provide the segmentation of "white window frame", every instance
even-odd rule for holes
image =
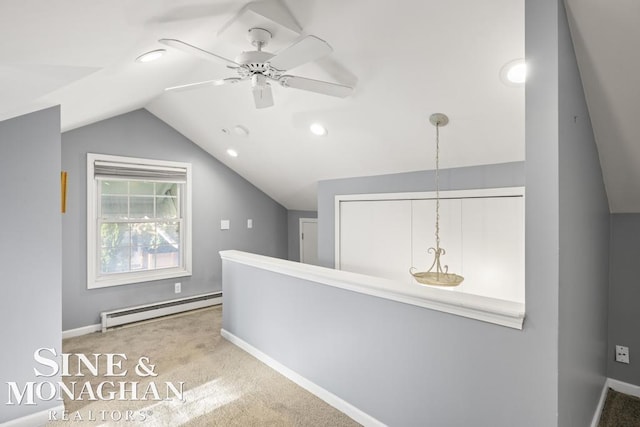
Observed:
[[[93,289],[167,279],[188,276],[192,276],[192,168],[191,163],[136,158],[101,154],[87,153],[87,289]],[[181,236],[181,248],[182,254],[180,267],[103,275],[99,275],[99,260],[98,217],[99,190],[94,168],[95,161],[101,161],[164,168],[186,168],[186,183],[182,184],[180,199],[182,213]]]

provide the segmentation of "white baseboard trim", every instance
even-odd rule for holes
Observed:
[[[606,398],[607,392],[609,388],[619,392],[638,397],[640,398],[640,386],[634,385],[617,380],[609,378],[607,378],[603,387],[602,393],[591,424],[591,427],[597,427],[599,422]]]
[[[287,378],[345,414],[357,422],[367,427],[384,427],[385,424],[376,419],[337,396],[307,379],[294,371],[288,368],[245,341],[229,332],[221,328],[221,336],[245,351],[281,374]]]
[[[606,386],[607,386],[619,392],[638,397],[640,397],[640,386],[638,386],[623,382],[615,379],[607,378]]]
[[[55,411],[59,416],[65,409],[63,404],[55,407],[50,408],[25,416],[0,424],[1,427],[36,427],[45,426],[49,421],[49,415],[51,411]]]
[[[84,335],[92,333],[101,331],[101,324],[92,324],[94,325],[89,325],[82,327],[64,331],[62,333],[62,339],[65,339]]]

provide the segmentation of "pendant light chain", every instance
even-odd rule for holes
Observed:
[[[436,186],[436,222],[435,226],[436,248],[436,252],[440,252],[439,222],[440,218],[439,209],[440,205],[439,188],[439,122],[436,125]]]

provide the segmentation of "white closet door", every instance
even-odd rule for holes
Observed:
[[[464,292],[519,302],[525,301],[524,252],[524,202],[522,197],[500,197],[496,198],[471,198],[462,200],[462,221],[464,277]]]
[[[435,254],[427,252],[429,248],[436,247],[435,228],[436,212],[436,200],[412,200],[412,220],[413,224],[412,239],[412,258],[413,266],[419,271],[427,271],[433,262]],[[440,204],[440,244],[446,253],[440,258],[443,269],[446,264],[452,273],[463,274],[462,255],[461,210],[461,199],[441,199]],[[463,291],[465,283],[455,288],[443,287],[443,289]],[[410,277],[414,283],[419,283]]]
[[[406,282],[409,278],[409,270],[411,262],[411,202],[407,200],[395,200],[393,201],[363,201],[341,202],[340,207],[340,258],[339,269],[359,273]]]

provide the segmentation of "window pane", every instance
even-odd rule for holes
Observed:
[[[158,246],[155,253],[156,264],[156,268],[165,268],[178,267],[180,264],[180,254],[179,250],[175,247],[171,245],[165,245],[161,246]]]
[[[134,181],[130,181],[130,194],[141,195],[155,195],[154,184],[153,182]]]
[[[104,218],[114,218],[123,219],[128,217],[128,196],[120,196],[102,195],[101,206],[101,216]]]
[[[100,244],[102,248],[125,247],[130,246],[130,231],[129,224],[117,223],[102,223],[100,230]]]
[[[107,181],[101,180],[101,190],[102,194],[128,194],[128,181]]]
[[[175,163],[151,161],[148,165],[143,159],[135,162],[141,164],[139,169],[128,159],[93,154],[89,166],[93,168],[95,179],[87,190],[95,209],[88,209],[97,216],[88,219],[91,243],[88,256],[88,270],[95,273],[95,278],[89,278],[89,288],[100,287],[143,281],[154,276],[154,270],[164,270],[157,276],[172,276],[191,269],[190,245],[181,229],[189,225],[191,213],[184,210],[189,207],[188,200],[182,198],[189,194],[190,182],[162,182],[155,179],[170,179],[170,173],[174,171]],[[156,175],[146,175],[153,169],[163,173]],[[185,170],[189,171],[189,165],[184,163]]]
[[[178,184],[174,183],[165,183],[160,182],[156,183],[156,193],[154,194],[161,196],[177,196],[178,186]]]
[[[154,218],[154,201],[153,197],[140,197],[132,196],[130,199],[130,218],[146,218],[150,219]]]
[[[123,247],[121,248],[103,248],[101,251],[100,268],[101,274],[110,273],[120,273],[129,271],[129,247]]]
[[[178,201],[177,197],[156,197],[156,218],[178,218],[178,211],[177,207],[178,205]]]
[[[131,239],[133,247],[148,247],[157,245],[156,241],[155,223],[131,223]]]
[[[158,245],[161,246],[168,245],[172,246],[178,250],[180,242],[180,237],[179,222],[167,222],[165,223],[157,223],[157,233]]]
[[[150,270],[155,269],[155,259],[154,254],[155,250],[151,247],[143,246],[139,246],[137,247],[132,247],[131,254],[131,271]]]

